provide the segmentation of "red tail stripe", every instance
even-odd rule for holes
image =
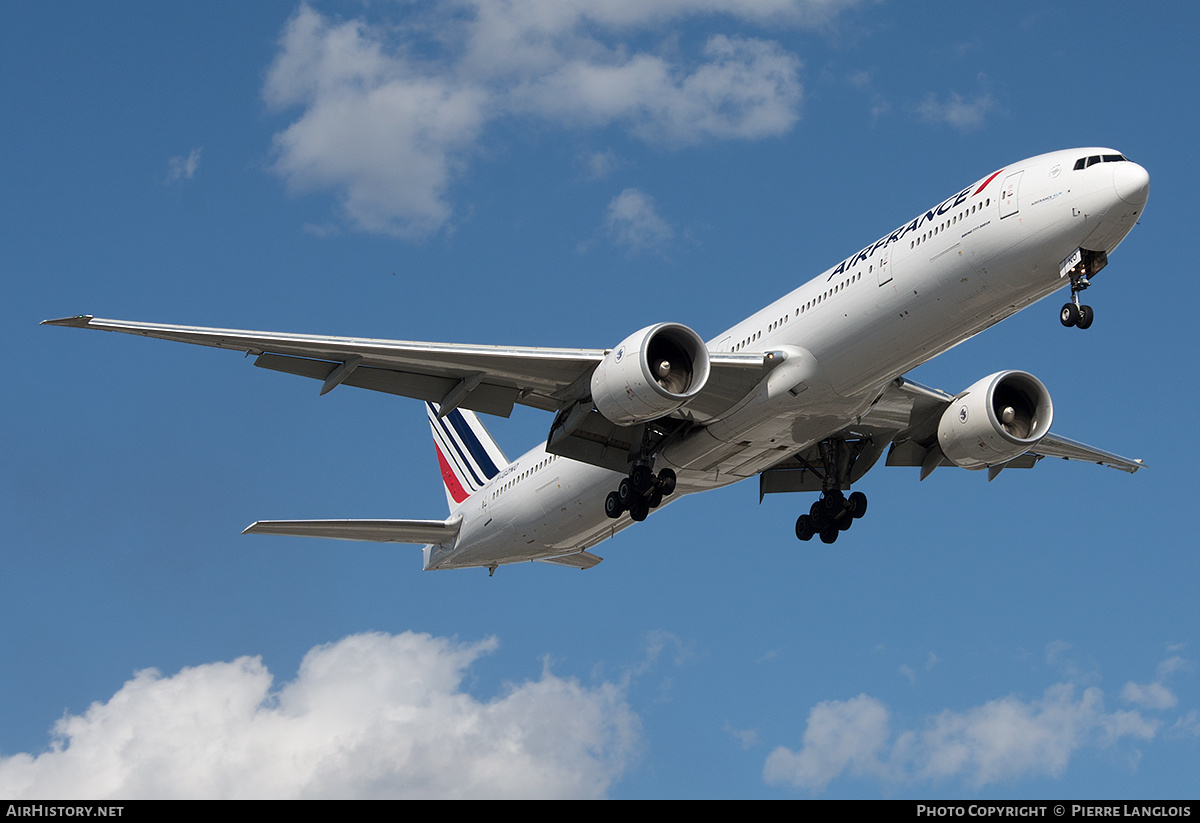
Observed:
[[[446,460],[439,445],[435,442],[434,444],[437,455],[439,466],[444,483],[455,503],[461,503],[469,496],[468,492],[464,490],[457,477]]]

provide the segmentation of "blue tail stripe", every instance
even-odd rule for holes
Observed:
[[[463,453],[458,441],[450,430],[446,427],[446,418],[438,419],[434,416],[438,427],[442,431],[444,439],[454,450],[470,475],[477,488],[482,487],[484,481],[479,478],[471,464],[467,455]]]
[[[440,449],[446,460],[451,464],[457,475],[461,484],[470,494],[481,488],[482,484],[459,448],[438,425],[434,427],[433,434],[436,444],[440,444]]]
[[[460,412],[456,408],[444,419],[449,419],[478,465],[485,474],[488,479],[495,477],[499,470],[476,435],[470,428]]]

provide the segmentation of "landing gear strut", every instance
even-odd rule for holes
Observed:
[[[1067,327],[1073,326],[1083,329],[1090,328],[1094,319],[1094,312],[1090,306],[1081,304],[1079,294],[1090,286],[1089,276],[1098,273],[1107,263],[1107,255],[1102,251],[1094,251],[1079,249],[1075,255],[1063,264],[1073,260],[1077,261],[1065,274],[1070,276],[1071,302],[1064,304],[1060,312],[1060,322]]]
[[[648,465],[639,463],[633,467],[629,475],[621,481],[616,491],[610,492],[605,501],[605,512],[608,517],[615,519],[628,511],[632,520],[639,522],[645,520],[650,510],[658,507],[664,498],[674,492],[677,482],[676,474],[672,469],[666,468],[654,474]]]

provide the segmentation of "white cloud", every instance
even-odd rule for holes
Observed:
[[[804,788],[821,790],[832,780],[847,771],[857,775],[880,775],[886,770],[880,758],[890,737],[888,709],[879,701],[864,694],[850,700],[821,702],[811,710],[800,750],[794,752],[784,747],[777,747],[767,758],[763,775],[768,783],[787,783]]]
[[[1185,736],[1195,736],[1200,737],[1200,714],[1193,708],[1173,723],[1169,730],[1169,734],[1176,737]]]
[[[497,648],[494,639],[468,645],[417,633],[355,635],[308,652],[295,679],[273,691],[273,677],[257,657],[188,668],[168,678],[151,669],[139,672],[105,703],[94,703],[81,715],[65,717],[56,723],[50,751],[0,758],[0,796],[58,798],[600,797],[622,772],[637,743],[639,725],[620,688],[607,682],[591,688],[543,671],[539,679],[508,685],[503,693],[485,702],[461,690],[465,671],[480,656]]]
[[[960,131],[971,131],[981,127],[986,115],[997,107],[996,101],[987,93],[968,99],[957,93],[951,93],[944,101],[931,92],[917,108],[918,113],[928,122],[948,125]]]
[[[409,237],[429,236],[452,220],[450,188],[483,144],[488,125],[525,118],[566,128],[618,127],[647,142],[675,146],[709,140],[754,139],[782,135],[797,122],[802,96],[799,59],[772,40],[712,33],[695,56],[675,42],[669,24],[695,16],[718,22],[733,20],[759,25],[817,25],[827,22],[854,0],[677,0],[651,4],[620,0],[597,0],[587,3],[558,0],[439,0],[402,25],[370,24],[360,19],[337,23],[304,5],[287,24],[264,88],[265,101],[277,110],[302,109],[296,121],[275,136],[275,170],[295,191],[332,190],[339,197],[344,217],[357,228]],[[664,39],[656,48],[644,44],[647,35]]]
[[[425,72],[401,55],[385,55],[382,34],[357,21],[334,25],[305,5],[289,23],[281,40],[280,51],[268,74],[264,97],[275,108],[301,106],[304,114],[274,138],[277,157],[273,168],[297,191],[332,189],[338,192],[346,220],[363,230],[420,238],[440,228],[451,217],[445,191],[464,160],[463,152],[477,139],[486,117],[486,93],[451,76]]]
[[[659,55],[588,49],[585,54],[565,55],[559,64],[517,85],[510,94],[513,112],[530,112],[566,126],[603,126],[616,122],[647,142],[674,145],[687,144],[709,139],[751,139],[782,135],[798,120],[801,95],[798,59],[773,42],[713,35],[702,50],[706,61],[689,71]]]
[[[1159,682],[1153,682],[1145,685],[1129,682],[1124,687],[1122,691],[1122,698],[1128,702],[1149,709],[1164,709],[1174,707],[1179,702],[1174,694]]]
[[[167,180],[171,182],[192,179],[198,167],[203,148],[193,148],[186,157],[178,156],[170,158]]]
[[[1127,683],[1122,690],[1122,699],[1148,709],[1165,709],[1172,708],[1178,704],[1178,697],[1161,682],[1177,672],[1191,669],[1191,663],[1177,654],[1162,661],[1156,668],[1156,680],[1148,684]]]
[[[652,251],[663,251],[674,237],[674,231],[670,224],[658,215],[653,199],[636,188],[627,188],[609,202],[605,220],[605,231],[615,242],[633,252]]]
[[[848,701],[825,701],[812,709],[799,751],[778,747],[766,759],[764,777],[769,783],[783,783],[818,792],[842,774],[873,777],[888,782],[959,779],[974,789],[1025,776],[1058,776],[1065,770],[1073,753],[1084,746],[1107,747],[1122,738],[1151,739],[1161,725],[1135,711],[1105,712],[1101,691],[1093,686],[1077,694],[1075,685],[1063,682],[1048,688],[1041,698],[1025,701],[1010,695],[961,712],[947,710],[927,720],[922,729],[892,734],[889,711],[882,702],[865,694]]]
[[[1161,680],[1178,671],[1184,671],[1189,670],[1193,667],[1190,662],[1179,656],[1175,655],[1167,659],[1160,663],[1156,670],[1157,678]]]
[[[611,149],[601,152],[594,152],[581,155],[578,161],[588,179],[595,180],[603,179],[626,165],[625,161],[620,158]]]

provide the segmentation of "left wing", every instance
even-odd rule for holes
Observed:
[[[401,395],[439,404],[447,412],[457,407],[508,417],[515,402],[550,411],[589,393],[586,378],[605,355],[605,350],[461,345],[180,326],[102,319],[86,315],[43,321],[43,325],[67,326],[117,332],[246,352],[257,356],[257,366],[323,380],[322,395],[341,384]]]
[[[507,417],[516,403],[548,411],[558,411],[590,398],[590,376],[609,352],[604,349],[566,349],[435,343],[208,328],[103,319],[88,315],[46,320],[42,324],[117,332],[233,350],[256,355],[256,366],[322,380],[322,394],[342,384],[409,397],[437,404],[444,415],[457,407]],[[703,391],[688,406],[689,411],[713,416],[738,403],[759,381],[773,363],[764,355],[710,353],[710,376]]]

